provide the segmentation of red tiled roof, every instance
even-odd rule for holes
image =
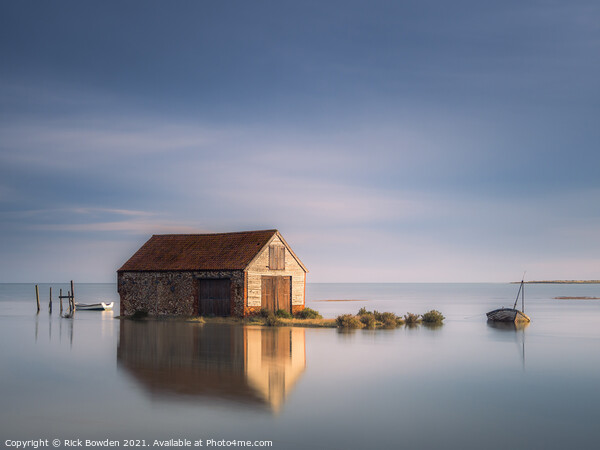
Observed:
[[[195,270],[243,270],[278,230],[263,230],[256,231],[210,234],[178,234],[154,235],[117,271],[172,271]]]

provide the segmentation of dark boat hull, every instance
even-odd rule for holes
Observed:
[[[488,321],[501,322],[509,322],[513,323],[518,322],[530,322],[530,318],[522,312],[516,309],[508,308],[501,308],[486,313]]]

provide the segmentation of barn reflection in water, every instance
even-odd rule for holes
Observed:
[[[281,408],[288,394],[305,369],[306,365],[305,346],[305,330],[300,328],[272,328],[237,326],[224,324],[201,324],[181,322],[138,321],[122,320],[117,354],[118,366],[129,374],[153,396],[192,400],[212,399],[229,400],[267,408],[276,412]]]

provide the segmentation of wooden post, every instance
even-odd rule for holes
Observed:
[[[62,290],[61,288],[59,292],[60,308],[60,313],[62,316],[63,311],[62,296],[63,298],[62,294]]]
[[[49,313],[52,313],[52,287],[50,287],[49,290]]]
[[[74,288],[74,284],[72,279],[70,283],[71,287],[71,293],[72,309],[72,313],[74,317],[75,311],[75,303]]]
[[[75,307],[72,294],[71,291],[68,291],[69,307],[69,313],[71,317],[73,317],[75,312]]]
[[[39,289],[37,283],[35,286],[36,297],[37,309],[37,313],[41,312],[40,311],[39,294]]]

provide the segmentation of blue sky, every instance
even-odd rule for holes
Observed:
[[[428,282],[433,281],[505,281],[518,279],[525,269],[529,278],[600,278],[600,125],[600,4],[595,1],[418,1],[189,1],[167,2],[145,1],[1,2],[0,14],[0,282],[114,281],[116,269],[153,233],[229,231],[278,228],[310,270],[308,281]]]

